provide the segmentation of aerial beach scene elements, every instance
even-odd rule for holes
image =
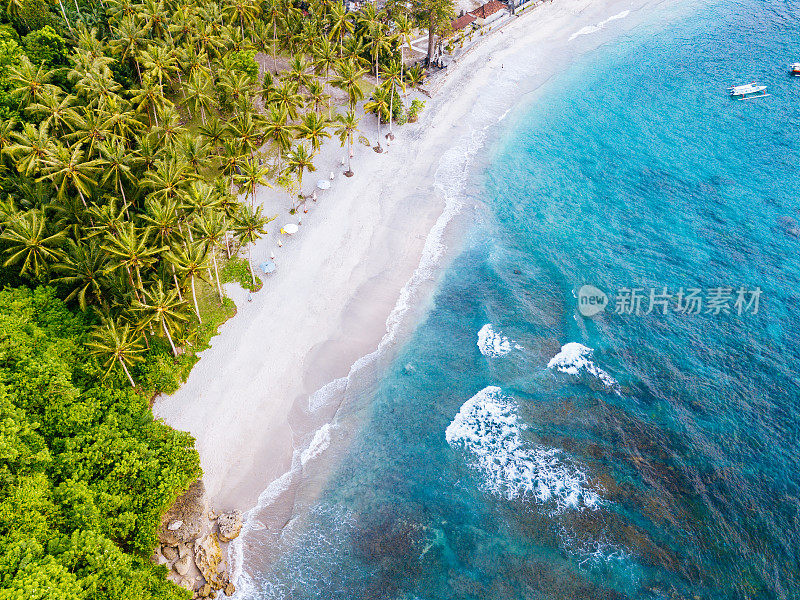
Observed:
[[[520,599],[791,599],[800,596],[799,326],[800,162],[800,2],[769,0],[434,0],[342,2],[335,0],[77,0],[14,0],[0,13],[0,160],[0,412],[0,547],[0,596],[10,599]]]

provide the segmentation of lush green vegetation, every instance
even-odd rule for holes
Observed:
[[[10,0],[0,12],[0,286],[0,475],[0,599],[136,599],[184,597],[149,560],[161,514],[200,471],[191,438],[153,421],[147,400],[178,388],[220,324],[236,311],[220,284],[230,280],[257,289],[249,248],[268,231],[270,221],[254,200],[258,185],[282,185],[292,208],[296,206],[304,174],[314,170],[314,154],[333,135],[346,147],[358,136],[360,102],[378,114],[378,149],[382,122],[402,122],[419,111],[418,103],[406,111],[405,88],[422,80],[422,69],[404,67],[400,55],[416,26],[435,34],[445,33],[453,13],[452,0],[395,1],[379,12],[372,4],[357,13],[347,13],[339,2],[323,0],[76,0],[51,4],[42,0]],[[331,101],[336,89],[346,99],[341,106]],[[375,85],[364,79],[371,70]]]
[[[198,458],[189,436],[154,421],[145,398],[118,378],[102,382],[102,365],[87,356],[85,344],[92,328],[86,316],[70,311],[50,288],[21,288],[0,292],[0,525],[0,599],[38,600],[99,598],[160,599],[189,597],[164,579],[166,569],[151,564],[149,557],[156,542],[159,518],[176,497],[200,472]]]

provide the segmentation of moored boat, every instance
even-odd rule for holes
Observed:
[[[762,97],[770,95],[766,91],[766,86],[759,85],[754,82],[748,84],[733,86],[728,89],[730,96],[735,97],[742,100]]]
[[[799,76],[800,78],[800,62],[798,62],[790,65],[790,74],[794,76]]]

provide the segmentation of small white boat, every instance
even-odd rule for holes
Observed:
[[[734,97],[741,100],[764,97],[769,95],[766,91],[766,86],[759,85],[754,82],[753,83],[729,87],[728,89],[730,96]]]
[[[790,65],[790,73],[791,75],[800,77],[800,62],[796,63],[794,63]]]

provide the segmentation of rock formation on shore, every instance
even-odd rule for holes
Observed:
[[[160,546],[153,555],[153,562],[166,565],[169,570],[168,578],[176,584],[194,592],[193,598],[215,598],[219,590],[229,597],[236,591],[234,585],[230,580],[225,559],[226,552],[223,545],[238,537],[242,528],[242,516],[239,511],[217,514],[208,507],[202,480],[198,480],[178,499],[164,516],[159,531]]]

